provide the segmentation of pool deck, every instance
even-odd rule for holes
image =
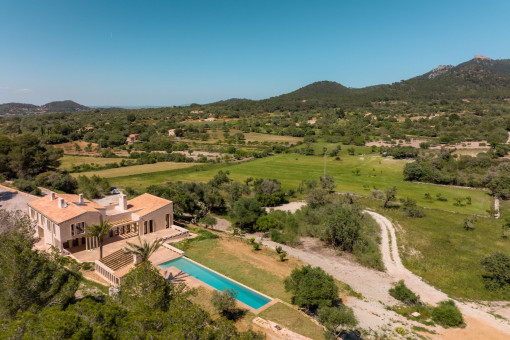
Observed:
[[[184,283],[187,287],[192,288],[204,287],[210,290],[217,290],[217,289],[202,281],[188,274],[177,268],[172,266],[167,268],[160,268],[160,272],[165,278],[175,284],[179,284]],[[252,291],[260,295],[265,297],[270,300],[270,301],[261,307],[256,309],[236,299],[237,303],[240,307],[248,310],[252,312],[257,315],[266,309],[281,301],[280,299],[275,299],[268,296],[226,276],[203,265],[186,257],[187,260],[203,267],[210,271]]]

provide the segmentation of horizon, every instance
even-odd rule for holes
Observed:
[[[505,17],[510,4],[503,1],[490,1],[484,7],[459,1],[416,3],[397,1],[389,3],[366,2],[349,4],[325,1],[312,4],[302,1],[240,3],[229,1],[218,3],[201,2],[179,3],[158,1],[143,5],[133,1],[113,3],[94,1],[79,3],[56,1],[42,3],[31,0],[4,5],[10,14],[1,24],[0,36],[10,52],[0,55],[1,64],[6,65],[0,81],[0,103],[17,102],[41,105],[54,101],[69,100],[91,107],[162,107],[209,103],[232,98],[263,99],[291,92],[317,81],[328,80],[353,88],[392,83],[424,74],[440,65],[456,65],[471,59],[478,54],[495,59],[507,59],[510,55],[510,47],[504,43],[510,24]]]

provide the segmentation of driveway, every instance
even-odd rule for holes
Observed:
[[[0,185],[0,209],[4,209],[9,211],[13,211],[18,210],[25,211],[28,209],[27,204],[38,197],[30,195],[29,194],[21,193],[15,190],[8,188],[4,186]]]

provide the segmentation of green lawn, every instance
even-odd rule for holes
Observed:
[[[480,261],[483,257],[495,251],[510,253],[510,239],[501,239],[501,225],[504,221],[491,218],[477,218],[474,231],[466,231],[463,227],[464,219],[471,215],[449,213],[445,211],[425,209],[426,218],[409,218],[402,211],[382,208],[382,203],[374,200],[362,199],[361,203],[376,209],[401,227],[397,234],[401,256],[406,267],[436,287],[453,297],[480,300],[510,300],[510,293],[492,292],[485,289],[482,278],[482,268]],[[510,202],[503,202],[501,206],[502,218],[510,217]]]
[[[283,286],[283,281],[284,275],[278,275],[278,273],[265,270],[253,262],[253,255],[259,255],[260,260],[267,260],[268,253],[268,249],[263,249],[255,253],[246,243],[232,238],[229,242],[216,239],[209,239],[193,242],[191,247],[185,251],[186,256],[245,285],[274,298],[279,298],[282,300],[290,303],[291,299],[290,293],[286,292]],[[276,255],[274,255],[274,266],[279,267]],[[232,242],[237,243],[231,248],[227,246]],[[295,267],[287,262],[283,265]],[[288,267],[286,272],[290,273]]]
[[[279,324],[298,333],[313,339],[324,339],[324,330],[303,314],[292,307],[282,303],[278,303],[265,310],[258,315],[263,319],[270,320]]]
[[[402,171],[406,161],[387,158],[374,154],[367,155],[344,156],[338,161],[331,157],[327,158],[326,167],[329,174],[333,175],[337,184],[337,191],[355,193],[370,196],[372,188],[380,190],[396,185],[398,189],[398,196],[402,198],[409,197],[417,201],[422,206],[450,211],[472,214],[486,214],[486,210],[492,205],[492,199],[485,191],[407,182],[403,180]],[[131,186],[142,189],[151,184],[160,184],[172,181],[209,181],[221,168],[230,171],[230,177],[240,182],[249,177],[265,177],[278,179],[286,189],[296,189],[302,180],[316,179],[323,174],[324,157],[314,156],[305,156],[294,154],[282,154],[233,165],[217,165],[213,167],[202,167],[203,171],[196,171],[192,168],[182,171],[177,170],[110,178],[112,185],[120,187]],[[454,206],[454,197],[472,197],[472,205]],[[443,202],[433,200],[427,200],[423,197],[425,193],[429,193],[433,198],[439,193],[449,201]]]

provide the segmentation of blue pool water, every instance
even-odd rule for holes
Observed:
[[[175,267],[188,274],[213,287],[223,292],[226,288],[233,289],[237,292],[237,299],[247,305],[255,309],[260,308],[272,300],[229,279],[219,275],[202,266],[195,263],[185,258],[181,257],[176,259],[169,261],[159,265],[162,268]]]

